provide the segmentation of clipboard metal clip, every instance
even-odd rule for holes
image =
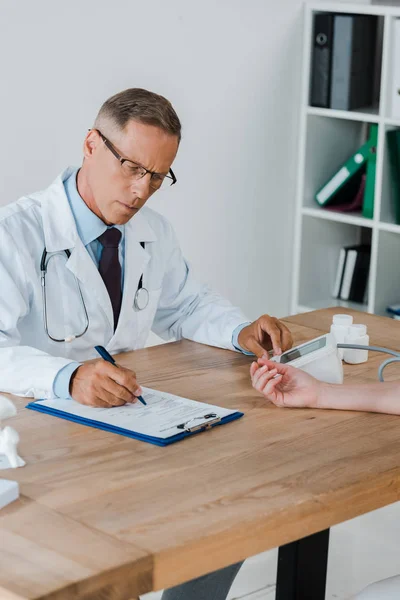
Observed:
[[[177,428],[182,429],[188,432],[193,432],[201,430],[211,429],[213,425],[221,421],[221,417],[218,417],[216,413],[208,413],[208,414],[201,416],[193,418],[184,423],[177,425]],[[202,423],[195,423],[199,420],[202,420]]]

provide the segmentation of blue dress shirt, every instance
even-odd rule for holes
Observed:
[[[78,193],[76,180],[78,171],[77,168],[64,183],[65,190],[76,225],[79,236],[97,267],[98,267],[103,247],[97,238],[107,229],[107,225],[98,217],[92,212]],[[69,392],[71,376],[82,363],[77,362],[72,362],[61,369],[57,374],[53,383],[53,392],[56,397],[72,399]],[[124,270],[124,252],[125,248],[124,231],[124,226],[116,225],[114,226],[120,230],[122,235],[119,247],[119,257],[122,275],[121,286],[123,286]],[[232,335],[232,345],[239,351],[245,354],[251,355],[252,354],[242,349],[238,343],[238,338],[240,331],[250,323],[245,323],[238,326],[234,331]]]
[[[236,327],[232,335],[232,344],[235,348],[237,350],[244,354],[251,356],[255,355],[254,354],[254,353],[246,351],[239,345],[238,341],[238,337],[242,329],[249,325],[252,322],[246,322]]]

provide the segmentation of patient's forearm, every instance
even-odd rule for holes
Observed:
[[[400,381],[369,384],[340,385],[330,384],[323,384],[319,393],[318,404],[318,408],[326,408],[348,410],[357,410],[395,414],[400,415]]]

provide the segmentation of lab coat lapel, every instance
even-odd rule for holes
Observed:
[[[111,302],[108,292],[96,266],[79,237],[73,215],[65,192],[64,183],[73,170],[69,168],[60,175],[48,189],[35,195],[41,202],[45,246],[48,253],[68,249],[72,252],[65,266],[76,276],[80,283],[84,297],[87,301],[95,298],[106,316],[113,331],[113,315]]]
[[[139,282],[150,260],[150,255],[148,251],[141,246],[141,242],[147,243],[156,241],[156,235],[144,216],[140,212],[125,225],[125,247],[124,270],[124,283],[122,303],[120,316],[116,333],[116,337],[132,319],[134,308],[134,301]],[[130,333],[134,336],[134,331]]]
[[[66,264],[66,268],[70,270],[77,278],[81,284],[82,289],[86,289],[86,298],[89,294],[92,298],[94,296],[107,318],[113,331],[114,323],[114,319],[111,301],[106,287],[100,274],[97,267],[80,239],[81,238],[77,238],[75,246],[71,251],[71,255]]]
[[[78,237],[77,229],[73,215],[69,205],[64,186],[64,182],[74,170],[69,168],[60,175],[57,178],[46,190],[32,194],[31,197],[40,201],[44,236],[44,243],[48,253],[73,248]]]

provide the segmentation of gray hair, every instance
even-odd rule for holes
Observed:
[[[181,139],[181,123],[171,103],[164,97],[155,93],[139,88],[129,88],[113,96],[106,100],[100,109],[95,121],[94,127],[101,130],[104,120],[111,121],[119,130],[123,131],[125,127],[130,120],[134,120],[141,123],[158,127],[169,134],[177,137],[179,143]]]

